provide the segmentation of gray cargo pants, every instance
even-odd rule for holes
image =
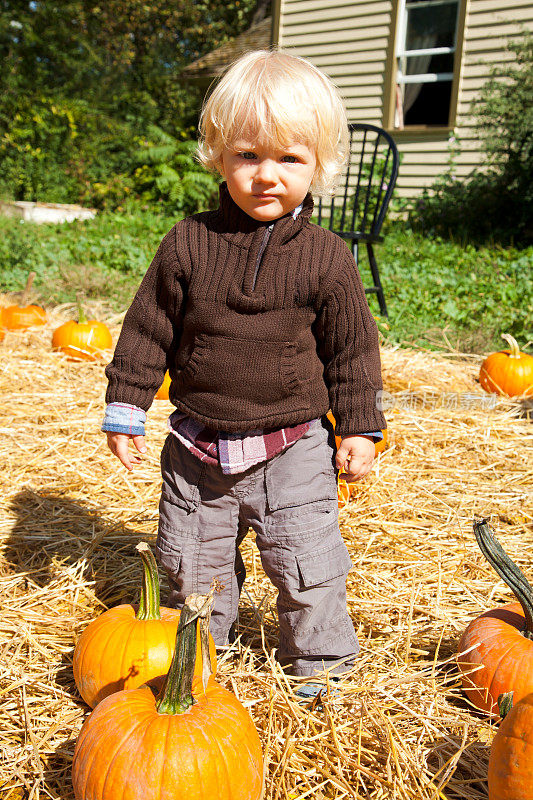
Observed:
[[[166,440],[161,456],[163,481],[156,552],[158,561],[167,573],[171,590],[168,605],[180,608],[186,596],[193,592],[207,593],[215,577],[224,587],[216,596],[211,619],[211,630],[217,646],[227,644],[229,631],[237,617],[240,591],[245,575],[237,539],[238,531],[254,529],[263,569],[278,591],[279,643],[278,660],[296,675],[311,675],[325,667],[339,673],[350,667],[360,647],[347,609],[346,576],[352,564],[338,526],[336,474],[334,467],[334,437],[328,421],[319,419],[301,438],[282,453],[239,474],[224,475],[219,466],[200,461],[171,433]]]

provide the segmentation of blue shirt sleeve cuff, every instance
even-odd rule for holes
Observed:
[[[142,409],[134,405],[123,403],[109,403],[106,408],[101,430],[105,432],[110,432],[121,433],[129,435],[145,435],[146,412]]]
[[[370,437],[376,442],[380,442],[383,438],[383,433],[380,431],[377,431],[373,432],[367,432],[356,434],[357,435]]]
[[[368,436],[376,442],[380,442],[383,438],[383,434],[379,431],[372,431],[369,433],[366,432],[362,433],[353,433],[349,435],[354,436]],[[343,436],[342,439],[349,439],[349,436]]]

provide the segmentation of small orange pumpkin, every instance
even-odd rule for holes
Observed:
[[[87,320],[81,305],[78,302],[78,321],[69,321],[61,325],[53,332],[52,341],[52,348],[64,353],[72,360],[84,360],[93,361],[97,360],[103,355],[103,351],[108,350],[112,347],[112,339],[110,331],[104,323],[94,320]]]
[[[190,798],[194,800],[259,800],[262,793],[263,761],[258,733],[248,713],[235,696],[217,684],[210,673],[207,640],[208,617],[205,610],[212,597],[192,594],[185,600],[174,654],[165,684],[157,698],[147,686],[115,693],[101,702],[85,722],[78,737],[73,758],[72,777],[76,800],[115,800],[120,797],[159,800],[163,798]],[[197,627],[200,628],[200,645],[203,667],[201,676],[194,674],[197,646]]]
[[[351,485],[344,479],[340,477],[340,472],[337,481],[338,505],[339,509],[341,509],[346,505],[350,498],[351,494]],[[387,428],[381,431],[383,439],[378,442],[375,442],[375,454],[377,454],[384,451],[388,445],[388,439]],[[334,430],[336,426],[336,421],[330,409],[327,414],[327,418],[332,423]],[[336,447],[338,448],[342,440],[341,437],[335,437]]]
[[[36,273],[30,271],[27,281],[26,286],[20,300],[20,305],[15,304],[3,308],[1,314],[1,325],[8,330],[23,330],[31,327],[44,325],[46,322],[46,312],[42,307],[32,304],[26,305],[27,301]]]
[[[160,592],[157,566],[151,550],[144,541],[136,545],[143,561],[143,584],[138,608],[128,604],[119,605],[103,613],[84,630],[75,647],[73,659],[73,670],[77,689],[87,704],[94,707],[107,696],[120,690],[135,688],[150,680],[166,675],[172,659],[176,633],[180,620],[180,610],[160,606]],[[216,652],[214,641],[210,637],[210,652],[212,667],[216,671]]]
[[[518,701],[506,715],[500,725],[492,743],[489,760],[488,775],[489,800],[531,800],[533,796],[533,692]]]
[[[486,520],[474,523],[474,532],[481,551],[495,570],[511,589],[519,601],[488,611],[469,624],[459,643],[457,660],[462,676],[463,689],[471,702],[478,708],[493,714],[498,714],[498,697],[512,691],[517,702],[533,690],[533,589],[519,568],[509,557],[495,538]]]
[[[509,343],[511,349],[493,353],[488,356],[481,365],[479,379],[481,386],[485,391],[511,397],[533,395],[533,356],[520,351],[516,341],[510,334],[501,334],[503,338]]]
[[[156,393],[155,399],[169,400],[169,394],[170,382],[171,382],[168,370],[165,374],[163,382]]]

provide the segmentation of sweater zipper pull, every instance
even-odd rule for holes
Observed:
[[[255,289],[258,273],[261,262],[268,242],[274,226],[273,222],[265,231],[263,239],[256,261],[255,270],[252,283],[252,291],[256,290]]]

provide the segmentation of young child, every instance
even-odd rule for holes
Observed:
[[[374,456],[374,441],[386,424],[375,400],[381,381],[377,331],[352,254],[340,237],[309,222],[313,207],[311,192],[326,194],[343,166],[348,128],[342,102],[328,78],[306,60],[281,52],[257,51],[240,58],[219,82],[202,110],[199,156],[205,166],[221,174],[220,207],[179,221],[163,239],[124,320],[112,363],[105,369],[109,382],[104,425],[110,449],[129,470],[141,460],[129,451],[129,438],[140,453],[146,452],[143,422],[167,368],[171,377],[170,399],[176,408],[169,420],[169,433],[162,452],[163,481],[156,553],[170,580],[170,605],[180,607],[189,592],[207,592],[215,577],[224,588],[216,596],[211,625],[216,645],[226,645],[236,619],[244,569],[238,546],[249,527],[253,527],[264,570],[278,591],[279,639],[278,659],[296,675],[311,675],[325,668],[337,673],[349,669],[359,649],[346,601],[346,576],[352,564],[338,527],[336,469],[353,481],[369,473]],[[325,416],[331,406],[342,441],[336,454],[333,431]]]

